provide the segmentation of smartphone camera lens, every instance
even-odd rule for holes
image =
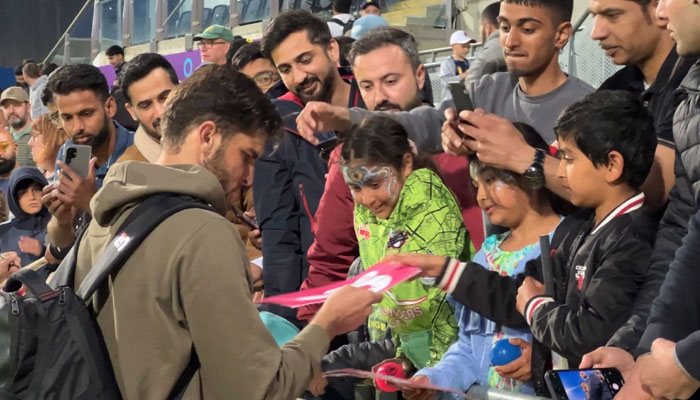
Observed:
[[[68,148],[66,152],[66,160],[64,161],[66,164],[70,164],[70,161],[75,158],[77,154],[77,150],[74,148]]]

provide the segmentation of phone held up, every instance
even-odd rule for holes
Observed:
[[[92,156],[92,147],[85,145],[70,144],[65,147],[62,157],[63,162],[83,178],[87,177],[89,173],[89,163]]]
[[[569,370],[554,370],[548,371],[545,375],[545,380],[553,399],[558,400],[612,400],[621,389],[624,384],[622,376],[618,370],[614,368],[605,368],[601,369]]]
[[[466,85],[462,82],[452,82],[448,84],[448,85],[458,116],[463,110],[473,111],[475,108],[472,101],[467,89]],[[472,139],[472,138],[465,134],[455,126],[455,131],[461,136],[465,138]],[[465,121],[461,121],[465,123]]]

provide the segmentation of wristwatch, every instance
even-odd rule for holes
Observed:
[[[545,182],[544,171],[543,167],[544,163],[545,155],[545,151],[541,149],[535,149],[535,154],[533,164],[527,169],[523,175],[526,183],[532,190],[536,190],[542,188]]]

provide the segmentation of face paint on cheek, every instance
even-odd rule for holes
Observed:
[[[390,176],[386,178],[387,182],[386,186],[389,197],[393,200],[397,198],[399,194],[399,184],[398,184],[396,176],[395,176],[392,171]]]

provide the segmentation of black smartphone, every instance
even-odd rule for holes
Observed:
[[[237,207],[236,206],[232,206],[233,209],[235,213],[238,218],[252,229],[255,230],[259,230],[259,226],[256,219],[254,218],[249,217]]]
[[[458,113],[465,110],[472,111],[474,110],[474,106],[471,99],[466,86],[463,82],[453,82],[447,83],[455,105],[456,109]]]
[[[622,376],[618,370],[614,368],[605,368],[601,369],[567,370],[552,370],[545,373],[545,380],[551,395],[554,400],[613,400],[614,396],[619,392],[624,384]]]

